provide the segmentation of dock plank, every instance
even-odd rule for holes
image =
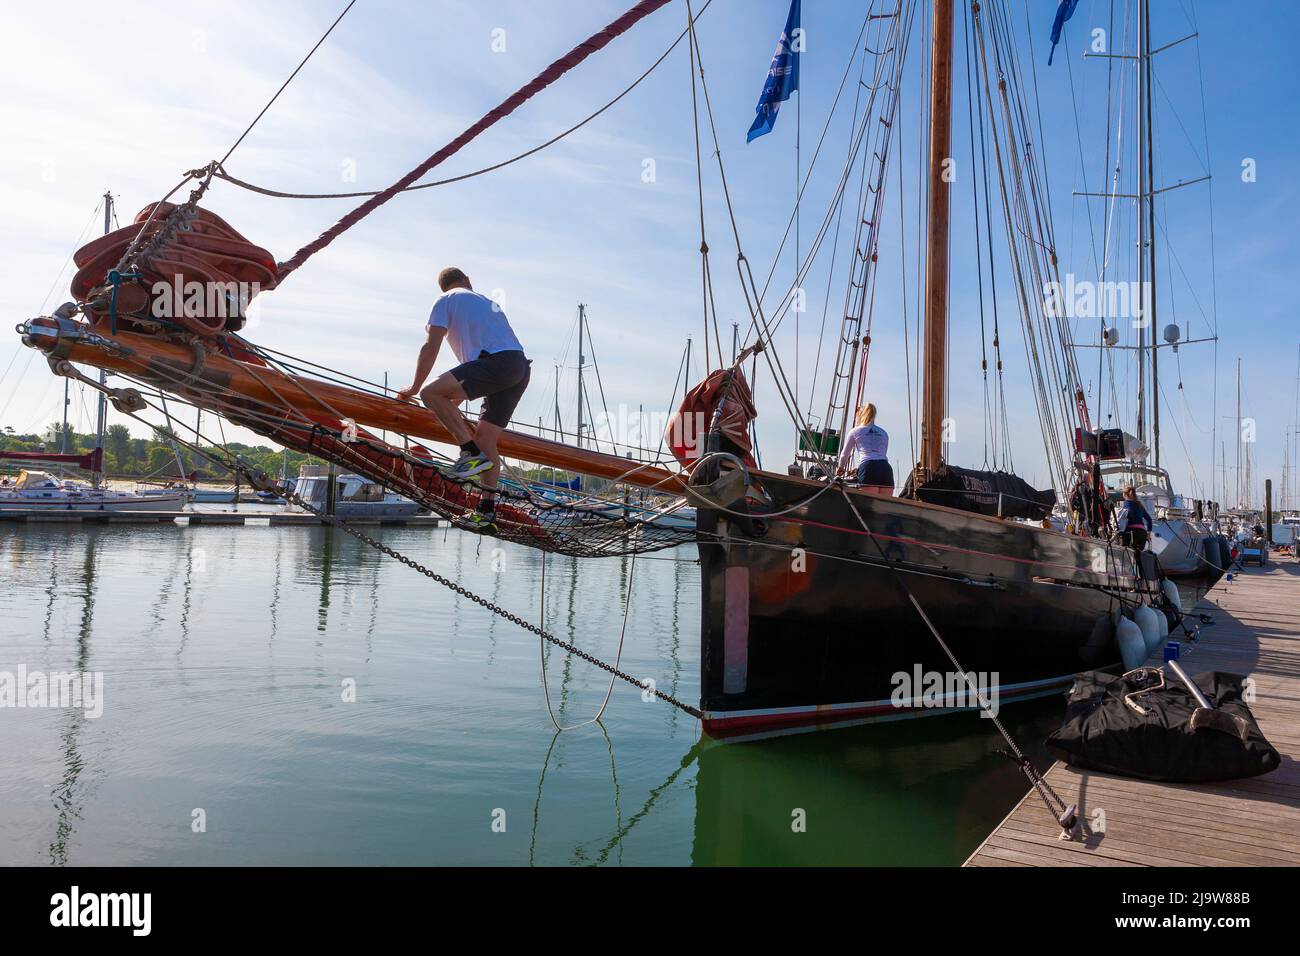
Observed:
[[[1211,618],[1195,645],[1184,644],[1183,666],[1192,674],[1218,669],[1252,676],[1258,698],[1250,705],[1262,729],[1284,759],[1272,774],[1249,779],[1200,784],[1150,782],[1074,768],[1057,762],[1045,777],[1067,803],[1076,803],[1085,823],[1098,810],[1104,811],[1105,830],[1070,841],[1063,840],[1031,790],[968,857],[964,866],[1300,866],[1300,648],[1300,560],[1286,558],[1235,575],[1233,582],[1220,582],[1195,608]]]

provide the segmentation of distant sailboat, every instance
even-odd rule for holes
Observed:
[[[1132,486],[1154,521],[1150,544],[1165,575],[1200,589],[1208,589],[1227,571],[1224,542],[1213,528],[1219,505],[1211,500],[1192,500],[1176,492],[1169,470],[1161,466],[1161,388],[1159,376],[1159,351],[1196,343],[1217,341],[1217,335],[1196,339],[1186,339],[1175,322],[1159,328],[1160,285],[1157,281],[1157,196],[1172,189],[1208,180],[1209,174],[1160,189],[1154,182],[1155,159],[1152,58],[1150,1],[1140,0],[1133,10],[1137,54],[1123,53],[1121,62],[1136,61],[1135,116],[1128,120],[1124,109],[1116,110],[1116,144],[1137,143],[1132,159],[1133,191],[1128,193],[1121,177],[1129,171],[1129,155],[1106,144],[1103,180],[1108,183],[1107,191],[1075,193],[1086,202],[1099,199],[1104,203],[1099,225],[1100,261],[1094,300],[1099,311],[1101,343],[1077,348],[1100,348],[1099,397],[1107,391],[1100,383],[1108,378],[1114,391],[1115,355],[1132,354],[1135,370],[1136,436],[1114,430],[1116,449],[1100,466],[1109,497],[1117,501],[1125,487]],[[1128,306],[1133,315],[1107,315],[1112,298],[1107,290],[1119,285],[1121,266],[1111,266],[1112,246],[1124,232],[1116,221],[1115,204],[1133,207],[1137,250],[1134,280]],[[1128,83],[1127,64],[1116,68],[1108,57],[1108,81],[1119,89],[1107,93],[1127,104],[1124,93]],[[1139,342],[1135,345],[1120,345],[1117,320],[1131,317]],[[1182,40],[1161,47],[1167,50]],[[1128,257],[1115,255],[1122,264]],[[1122,35],[1131,35],[1126,24]]]

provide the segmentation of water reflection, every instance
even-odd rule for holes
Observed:
[[[601,731],[609,761],[609,776],[611,784],[611,796],[616,839],[605,845],[594,859],[589,858],[580,844],[574,848],[570,863],[577,865],[601,864],[607,861],[610,849],[618,845],[622,833],[626,832],[622,819],[621,794],[612,739],[603,723],[597,719],[589,722]],[[539,774],[533,810],[528,856],[528,866],[536,866],[537,839],[542,817],[541,807],[546,776],[556,744],[567,730],[557,729],[551,737],[544,756]]]
[[[72,708],[67,711],[60,737],[62,763],[60,776],[51,793],[56,815],[53,837],[48,847],[50,865],[60,866],[68,864],[68,850],[75,823],[82,818],[82,794],[81,777],[86,765],[80,750],[80,738],[87,720],[82,709]],[[90,641],[95,602],[95,538],[88,535],[82,549],[79,580],[74,579],[81,605],[73,669],[84,674],[90,670]],[[57,566],[51,565],[51,590],[57,585]]]
[[[696,785],[693,863],[697,865],[958,865],[1025,790],[1024,777],[1000,751],[1002,742],[988,721],[971,712],[951,715],[887,722],[745,743],[701,747]],[[1005,725],[1041,768],[1049,764],[1040,743],[1060,719],[1059,699],[1019,703],[1000,714]]]
[[[0,863],[371,863],[654,864],[959,863],[1025,790],[988,722],[967,714],[724,745],[700,740],[697,722],[619,682],[602,721],[570,734],[556,734],[548,718],[538,666],[547,666],[558,722],[592,718],[608,690],[610,677],[335,531],[207,526],[200,529],[0,529],[0,618],[14,623],[2,648],[13,662],[43,661],[46,669],[105,670],[111,703],[104,717],[88,721],[82,711],[25,713],[0,722],[0,750],[36,755],[14,770],[0,814]],[[585,562],[506,547],[472,536],[383,527],[385,542],[604,659],[615,659],[625,605],[630,607],[623,668],[689,701],[698,694],[698,576],[691,551]],[[1059,701],[1009,706],[1001,715],[1027,750],[1056,725]],[[188,828],[190,808],[209,805],[222,826],[221,840],[195,839]],[[485,805],[513,807],[510,834],[488,837],[481,826]],[[341,704],[338,680],[358,676],[361,703]],[[805,833],[791,828],[797,810],[807,819]]]
[[[595,855],[592,861],[596,866],[608,862],[611,852],[616,849],[619,851],[619,862],[622,863],[622,849],[625,838],[639,822],[647,818],[662,795],[671,789],[678,779],[697,759],[702,748],[699,743],[691,748],[663,782],[650,790],[648,795],[640,808],[624,823],[620,822],[610,838]]]

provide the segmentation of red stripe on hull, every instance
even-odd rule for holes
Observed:
[[[898,719],[911,719],[929,716],[937,716],[968,708],[899,707],[891,703],[865,703],[861,705],[846,705],[832,710],[813,706],[774,713],[747,714],[742,711],[735,716],[702,718],[702,727],[705,734],[718,739],[744,734],[779,731],[801,728],[812,730],[849,721],[859,721],[889,716]],[[1060,678],[1019,689],[1003,689],[999,695],[1001,701],[1027,699],[1052,693],[1069,685],[1074,675],[1065,675]]]

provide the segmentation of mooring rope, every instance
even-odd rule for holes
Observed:
[[[617,677],[612,676],[602,701],[594,716],[587,720],[566,726],[559,724],[550,697],[545,654],[542,653],[539,662],[544,698],[548,715],[558,732],[565,732],[595,723],[599,723],[610,701]],[[628,575],[623,617],[613,667],[618,668],[620,663],[625,640],[630,610],[637,555],[633,549]],[[545,628],[546,574],[547,553],[543,551],[541,555],[540,608],[539,626]],[[543,642],[539,641],[539,651],[543,649]],[[633,531],[634,536],[639,534],[640,528]]]

